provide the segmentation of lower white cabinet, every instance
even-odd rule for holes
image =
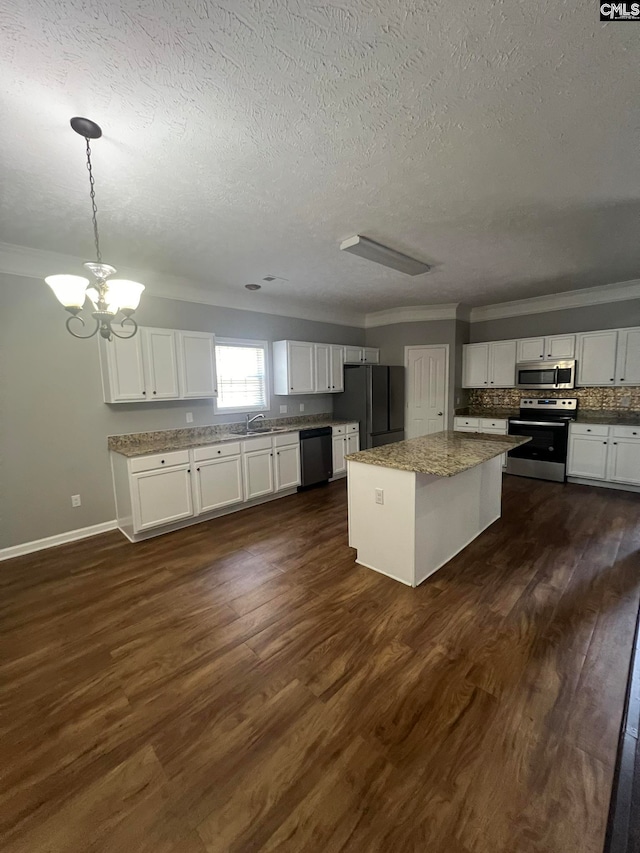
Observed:
[[[270,494],[275,491],[275,485],[273,459],[273,448],[262,450],[253,451],[244,454],[244,469],[245,491],[246,500],[250,500]]]
[[[275,446],[275,488],[278,492],[298,486],[301,480],[300,473],[300,447],[299,442],[286,446]]]
[[[347,468],[345,458],[346,455],[357,452],[360,448],[359,423],[351,423],[349,424],[333,427],[332,448],[333,476],[335,477],[346,473]]]
[[[332,464],[334,478],[337,474],[346,473],[345,450],[345,436],[333,436]]]
[[[462,416],[458,416],[454,418],[454,431],[474,433],[483,433],[499,435],[508,435],[508,420],[501,418],[486,418]],[[502,454],[502,467],[506,469],[507,461],[507,454]]]
[[[131,498],[133,517],[134,531],[142,531],[155,527],[169,524],[194,516],[191,477],[191,463],[174,466],[176,467],[154,469],[133,474],[131,478]]]
[[[596,425],[572,424],[570,430],[567,472],[570,477],[574,477],[633,486],[640,486],[640,427],[610,426],[603,424]]]
[[[243,502],[244,498],[242,464],[241,454],[229,457],[222,457],[208,460],[197,463],[193,474],[195,513],[200,514],[238,503]]]

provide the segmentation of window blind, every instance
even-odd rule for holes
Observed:
[[[216,348],[216,361],[218,380],[218,390],[217,409],[265,408],[267,404],[267,395],[265,369],[265,351],[263,346],[232,344],[218,344]]]

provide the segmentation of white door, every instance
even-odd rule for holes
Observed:
[[[516,348],[516,341],[498,341],[490,344],[489,359],[489,385],[498,388],[513,388],[515,384]]]
[[[358,452],[360,448],[360,440],[359,433],[352,433],[346,436],[346,455]]]
[[[428,347],[405,347],[405,359],[407,371],[407,419],[405,433],[408,439],[437,432],[446,428],[447,420],[446,414],[448,402],[448,345]]]
[[[280,491],[298,486],[301,480],[300,473],[300,449],[299,444],[295,444],[276,448],[275,453],[275,487],[276,491]]]
[[[273,455],[273,450],[267,449],[266,450],[256,451],[244,454],[244,469],[245,499],[250,500],[274,492]]]
[[[344,351],[344,359],[345,363],[361,363],[363,360],[363,348],[357,347],[345,346]]]
[[[584,333],[577,336],[578,344],[577,350],[578,368],[578,386],[602,386],[613,385],[615,380],[617,341],[618,335],[617,331],[605,331],[601,332]]]
[[[607,456],[609,444],[607,438],[595,436],[571,435],[569,442],[567,473],[572,476],[606,480],[607,466]]]
[[[345,436],[334,436],[332,445],[333,455],[333,475],[335,475],[346,472],[345,454],[346,448],[346,440]]]
[[[626,331],[619,332],[618,349],[617,382],[624,385],[640,385],[640,329],[633,329]]]
[[[468,388],[483,388],[488,386],[489,352],[489,343],[480,343],[478,344],[471,344],[463,346],[463,387]]]
[[[288,365],[289,393],[313,393],[315,389],[315,375],[314,364],[315,360],[314,349],[314,344],[301,342],[287,342],[288,350]]]
[[[213,334],[196,332],[180,331],[178,335],[178,352],[180,371],[181,396],[185,398],[203,398],[216,396],[217,381],[215,361],[215,339]]]
[[[315,387],[317,392],[327,392],[331,391],[331,349],[330,345],[324,344],[314,344],[315,362],[315,369],[316,383]]]
[[[379,350],[375,348],[363,348],[363,361],[366,363],[379,363]]]
[[[522,339],[517,341],[517,362],[522,362],[533,361],[544,358],[545,352],[545,340],[543,336],[536,338]]]
[[[134,531],[138,532],[152,527],[164,525],[193,516],[193,509],[190,465],[186,463],[169,469],[156,469],[131,475],[131,485]]]
[[[242,456],[225,457],[197,463],[194,475],[195,514],[199,514],[244,501],[242,475]]]
[[[344,348],[341,346],[331,346],[331,392],[342,392],[344,389]]]
[[[146,392],[147,399],[177,399],[179,395],[178,370],[176,348],[176,340],[175,331],[167,329],[142,328],[142,334]]]
[[[147,399],[145,385],[143,358],[142,334],[138,333],[133,338],[121,340],[115,337],[110,341],[102,342],[107,358],[108,375],[111,392],[110,402],[138,401]],[[126,325],[122,331],[126,332]],[[115,328],[120,332],[120,327]]]
[[[640,439],[616,437],[610,442],[608,480],[636,485],[640,485]]]
[[[546,347],[545,354],[547,359],[555,360],[572,359],[575,357],[575,335],[559,335],[546,337]]]

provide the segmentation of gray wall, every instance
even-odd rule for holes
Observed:
[[[385,364],[404,365],[404,346],[448,344],[450,359],[449,394],[449,426],[452,427],[452,419],[457,397],[464,404],[464,399],[461,387],[462,344],[468,342],[468,323],[454,320],[440,320],[436,321],[414,322],[401,323],[366,329],[366,345],[380,348],[380,361]]]
[[[546,335],[591,331],[603,329],[636,326],[640,326],[640,300],[630,300],[578,308],[559,310],[488,321],[472,323],[470,327],[470,342],[476,342],[513,339]]]
[[[97,340],[80,341],[71,337],[64,327],[66,314],[43,281],[0,274],[0,548],[34,540],[114,519],[115,511],[106,438],[110,434],[186,427],[186,411],[194,413],[193,426],[240,419],[244,416],[214,416],[212,401],[197,401],[108,405],[103,402]],[[137,318],[142,325],[213,332],[221,336],[266,340],[294,339],[363,345],[363,329],[144,296]],[[270,416],[278,416],[280,404],[288,404],[290,414],[299,414],[299,402],[305,403],[305,414],[333,410],[331,395],[272,397]],[[82,507],[72,509],[70,495],[81,494]]]

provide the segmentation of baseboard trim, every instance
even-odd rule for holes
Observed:
[[[87,538],[116,529],[118,521],[114,520],[97,524],[59,534],[41,539],[28,542],[6,548],[0,550],[0,561],[6,560]]]
[[[578,477],[568,476],[566,482],[582,485],[592,486],[600,488],[604,488],[621,491],[625,491],[635,493],[640,493],[640,487],[630,484],[625,484],[617,482],[591,479]]]

